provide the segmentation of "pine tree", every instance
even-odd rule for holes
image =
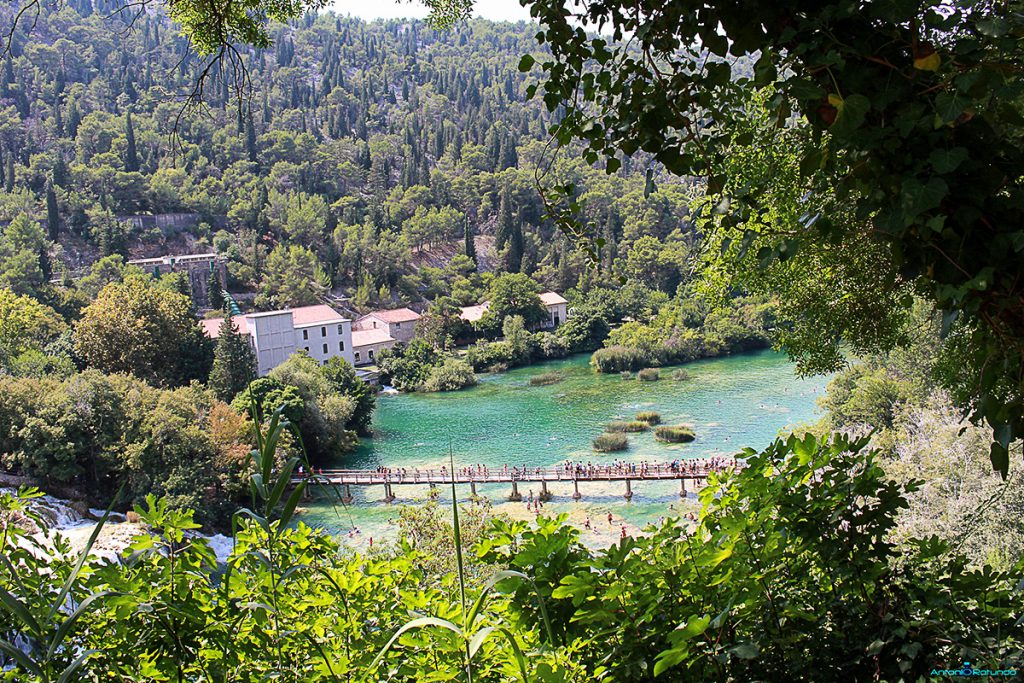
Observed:
[[[51,241],[56,241],[59,233],[60,220],[57,200],[52,181],[46,185],[46,198],[47,224],[48,234]]]
[[[136,143],[130,110],[126,115],[126,128],[125,132],[127,141],[125,159],[125,170],[129,172],[137,172],[139,169],[139,163],[137,154]]]
[[[226,315],[221,325],[214,353],[214,359],[209,378],[209,386],[220,400],[228,402],[244,389],[255,377],[255,357],[246,337],[240,334],[231,317]]]

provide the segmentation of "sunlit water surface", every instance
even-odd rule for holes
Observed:
[[[816,399],[821,396],[828,377],[799,378],[784,355],[768,351],[686,364],[689,380],[670,380],[673,368],[662,368],[660,382],[643,382],[593,372],[586,355],[482,377],[479,386],[456,393],[381,395],[373,422],[374,436],[335,464],[347,468],[406,467],[439,467],[448,463],[449,445],[454,453],[456,468],[479,463],[494,469],[503,465],[550,466],[568,459],[605,463],[618,459],[649,462],[733,454],[747,446],[762,448],[783,429],[818,419]],[[632,483],[633,499],[624,500],[624,483],[580,483],[582,501],[572,501],[572,483],[548,485],[554,498],[543,506],[542,514],[566,513],[580,527],[589,516],[593,529],[583,534],[589,545],[605,545],[618,538],[624,525],[631,535],[658,519],[696,509],[694,492],[681,502],[677,482],[640,482]],[[357,547],[396,537],[399,506],[428,500],[428,486],[395,486],[396,502],[385,504],[383,487],[353,487],[354,503],[345,507],[319,496],[306,503],[300,518],[309,525],[322,526]],[[629,451],[602,455],[591,450],[591,442],[611,420],[628,420],[643,409],[660,412],[663,424],[692,424],[698,438],[690,444],[668,445],[657,442],[652,432],[629,434]],[[523,503],[506,503],[510,486],[478,485],[478,493],[488,498],[495,510],[516,518],[534,518]],[[530,386],[530,378],[553,370],[563,374],[563,381],[545,386]],[[520,484],[524,498],[539,491],[539,484]],[[469,485],[459,487],[459,500],[470,498]],[[440,501],[450,500],[450,488],[440,487]]]

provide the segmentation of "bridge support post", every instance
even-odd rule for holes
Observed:
[[[351,488],[349,484],[344,484],[344,491],[342,499],[343,503],[350,504],[354,501],[351,493]]]
[[[475,481],[471,480],[470,483],[471,494],[471,498],[475,500],[475,499],[479,498],[477,491],[476,485]]]
[[[629,479],[625,479],[625,488],[626,488],[624,497],[627,501],[631,500],[633,494],[631,488],[631,483]]]
[[[512,490],[511,494],[508,499],[509,502],[520,502],[522,499],[522,497],[518,490],[517,482],[512,480]]]
[[[544,502],[549,501],[552,497],[547,487],[547,482],[542,480],[541,483],[541,487],[540,500]]]
[[[578,479],[573,479],[574,487],[574,492],[573,496],[572,496],[574,500],[581,500],[581,495],[579,489],[578,483]]]
[[[685,479],[680,479],[680,490],[679,497],[685,499],[687,494]]]
[[[395,498],[392,487],[391,483],[384,483],[385,491],[385,497],[384,502],[389,503],[393,502]]]

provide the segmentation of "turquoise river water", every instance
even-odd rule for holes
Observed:
[[[448,463],[449,444],[454,454],[456,468],[479,463],[494,469],[504,465],[549,466],[568,459],[599,463],[617,460],[659,462],[682,458],[732,455],[745,446],[764,447],[782,431],[817,419],[816,399],[822,396],[828,377],[799,378],[784,355],[768,351],[686,364],[689,380],[670,380],[672,368],[662,368],[660,382],[642,382],[594,372],[584,355],[483,377],[477,387],[453,393],[381,395],[373,422],[374,435],[336,465],[344,468],[409,467],[439,467]],[[623,483],[580,483],[582,501],[572,501],[572,483],[549,485],[554,498],[543,506],[543,514],[565,513],[578,525],[591,517],[593,529],[584,538],[595,545],[616,539],[624,524],[630,534],[661,517],[696,509],[694,493],[681,502],[677,482],[633,482],[633,499],[625,501]],[[382,487],[353,487],[354,504],[344,507],[319,498],[309,501],[300,516],[309,525],[322,526],[356,546],[396,536],[394,521],[401,505],[421,503],[428,498],[428,486],[395,486],[396,502],[384,504]],[[617,454],[597,454],[590,443],[610,420],[629,420],[641,409],[660,412],[664,424],[690,423],[698,436],[691,444],[668,445],[657,442],[651,432],[629,434],[630,449]],[[525,503],[508,503],[509,485],[480,485],[477,492],[489,499],[495,510],[516,518],[533,518]],[[545,386],[530,386],[530,378],[553,370],[563,374],[563,381]],[[525,499],[532,488],[539,494],[539,483],[519,485]],[[450,488],[440,487],[441,500],[450,500]],[[460,499],[470,497],[468,485],[458,489]],[[614,515],[614,525],[607,522],[607,514]]]

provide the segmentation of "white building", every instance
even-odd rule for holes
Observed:
[[[310,357],[324,364],[329,358],[340,357],[354,365],[351,321],[324,304],[290,309],[241,315],[232,318],[240,333],[248,336],[256,357],[258,375],[262,377],[298,350],[304,350]],[[218,337],[223,318],[203,319],[201,324],[207,336],[214,339]]]
[[[380,350],[392,348],[397,342],[408,343],[414,338],[416,325],[421,316],[407,307],[398,309],[374,311],[358,318],[352,325],[352,337],[354,365],[365,365],[374,363]]]
[[[396,341],[407,343],[413,339],[417,322],[421,317],[418,313],[408,308],[400,308],[389,310],[377,310],[360,317],[354,322],[352,327],[353,331],[377,330],[382,329],[386,330],[389,336]]]
[[[568,301],[556,292],[550,291],[539,294],[541,301],[548,313],[548,319],[539,325],[539,329],[552,329],[557,327],[565,321],[568,316]],[[465,307],[461,309],[460,317],[470,323],[480,320],[489,310],[490,302],[486,300],[483,304]]]
[[[541,300],[548,312],[548,324],[542,326],[553,329],[557,327],[566,320],[568,301],[559,294],[550,290],[539,295]]]

